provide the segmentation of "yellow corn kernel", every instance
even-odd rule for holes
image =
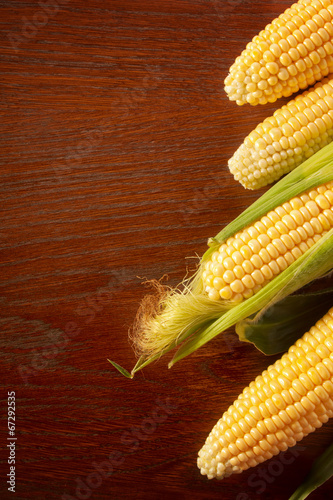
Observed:
[[[215,478],[222,479],[234,473],[239,473],[264,461],[294,445],[333,417],[333,364],[324,344],[320,344],[317,339],[321,336],[322,323],[329,325],[327,337],[333,344],[333,307],[329,312],[306,333],[285,354],[252,382],[225,413],[213,428],[198,456],[198,466],[202,473],[210,479]],[[310,349],[314,344],[323,356],[329,356],[317,363],[318,355]],[[295,361],[295,353],[299,354],[298,360],[300,369],[295,372],[292,368]],[[285,372],[290,380],[285,389],[280,390],[286,383]],[[306,355],[305,363],[302,354],[310,350],[312,356]],[[272,374],[272,383],[268,384],[268,374]],[[247,405],[249,395],[253,405]]]
[[[331,142],[333,138],[333,120],[328,113],[333,113],[333,78],[327,78],[309,90],[275,111],[273,115],[259,124],[253,132],[246,137],[243,143],[229,160],[228,166],[235,179],[248,189],[258,189],[277,180],[282,176],[291,171],[316,152]],[[325,203],[323,194],[320,203]],[[272,144],[267,141],[267,137],[271,138]],[[274,145],[279,145],[277,153]],[[310,147],[311,141],[316,142]]]
[[[333,35],[332,21],[333,11],[331,7],[324,9],[321,2],[312,2],[310,9],[307,0],[299,0],[295,5],[298,9],[288,9],[271,23],[257,36],[252,40],[230,68],[229,73],[225,80],[225,90],[229,98],[240,105],[248,103],[252,105],[264,104],[268,102],[274,102],[282,96],[287,97],[301,89],[313,84],[329,74],[333,69],[333,47],[331,42]],[[272,26],[276,26],[276,31],[271,32]]]
[[[272,279],[290,265],[313,245],[327,231],[333,227],[333,182],[326,184],[310,190],[271,211],[261,219],[229,239],[219,247],[218,251],[214,252],[210,261],[206,262],[202,275],[203,288],[212,300],[221,300],[240,301],[249,297],[256,293]]]

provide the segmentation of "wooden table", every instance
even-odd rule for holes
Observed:
[[[331,441],[333,426],[329,424],[303,441],[285,464],[276,458],[260,467],[221,482],[202,477],[196,465],[196,456],[213,425],[242,389],[272,361],[249,344],[240,343],[232,328],[169,370],[166,357],[146,368],[132,380],[125,379],[106,361],[109,357],[130,370],[136,359],[127,336],[138,306],[147,290],[141,282],[168,274],[170,285],[179,283],[195,256],[205,252],[207,238],[212,236],[260,195],[243,189],[228,172],[227,161],[246,135],[282,103],[253,108],[239,106],[227,100],[222,83],[233,60],[257,32],[292,3],[288,1],[210,0],[42,0],[0,1],[1,45],[1,245],[1,369],[2,373],[1,454],[2,470],[0,492],[1,499],[168,499],[286,500],[308,472],[312,462]],[[8,456],[7,391],[16,391],[16,494],[7,491]],[[329,498],[332,485],[326,485],[310,498]]]

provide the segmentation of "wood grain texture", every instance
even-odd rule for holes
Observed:
[[[309,470],[312,461],[331,442],[332,423],[307,438],[286,465],[275,459],[258,469],[218,482],[201,477],[196,465],[197,453],[215,422],[249,382],[273,361],[250,346],[239,342],[232,329],[169,370],[165,358],[148,367],[130,382],[112,369],[107,357],[130,369],[136,360],[126,334],[146,289],[140,282],[168,274],[171,285],[179,282],[194,261],[187,258],[204,253],[207,240],[260,195],[246,191],[231,178],[226,162],[247,134],[282,103],[251,109],[228,102],[222,84],[231,63],[252,37],[292,2],[285,0],[230,1],[214,0],[43,0],[0,0],[1,50],[1,207],[0,246],[1,370],[2,374],[0,498],[21,500],[64,499],[168,499],[286,500]],[[16,391],[16,494],[7,491],[7,391]],[[329,498],[331,486],[327,484],[310,498]]]

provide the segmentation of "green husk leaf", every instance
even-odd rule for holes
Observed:
[[[311,281],[319,277],[332,268],[333,256],[333,247],[332,232],[330,231],[300,258],[259,292],[239,305],[226,301],[211,301],[207,296],[203,287],[201,275],[205,261],[228,237],[243,229],[277,206],[311,188],[333,180],[333,141],[278,182],[238,217],[213,238],[209,243],[210,247],[202,258],[193,277],[184,279],[176,288],[167,287],[155,280],[151,282],[155,288],[155,294],[144,297],[133,328],[130,333],[135,349],[140,357],[132,371],[131,376],[142,368],[181,344],[169,366],[186,356],[231,326],[292,293]]]
[[[333,228],[313,246],[279,275],[264,287],[255,295],[228,311],[206,328],[204,328],[187,340],[178,350],[169,365],[170,367],[199,348],[219,334],[240,321],[261,310],[270,306],[314,280],[322,276],[332,269],[333,265]]]
[[[309,293],[300,295],[291,295],[274,304],[264,311],[243,320],[237,323],[235,329],[241,341],[245,341],[253,343],[260,351],[267,355],[273,355],[287,351],[289,347],[316,323],[328,310],[333,304],[333,287],[313,293]]]
[[[115,362],[108,359],[109,362],[123,375],[127,378],[133,378],[129,372],[124,368],[120,366],[120,365]]]
[[[332,477],[333,473],[333,443],[316,459],[308,475],[303,482],[297,489],[289,499],[290,500],[303,500],[309,496],[314,490],[323,484]]]

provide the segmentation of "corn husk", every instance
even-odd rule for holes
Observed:
[[[274,355],[285,352],[306,332],[319,320],[321,319],[333,303],[333,288],[331,287],[326,289],[315,292],[291,295],[274,304],[270,307],[237,323],[235,329],[241,341],[246,341],[254,344],[257,349],[267,355]]]
[[[289,499],[290,500],[303,500],[309,496],[315,489],[319,487],[331,478],[333,474],[333,443],[316,459],[309,473],[303,482]]]
[[[208,241],[209,248],[203,256],[193,277],[185,280],[175,289],[165,287],[159,282],[153,282],[157,292],[151,296],[145,297],[138,312],[137,320],[130,335],[139,358],[131,373],[121,368],[123,374],[133,377],[135,373],[150,363],[156,360],[176,347],[180,346],[169,365],[171,366],[238,322],[271,306],[307,284],[329,272],[333,267],[333,229],[328,232],[314,245],[296,261],[253,296],[236,305],[227,301],[210,301],[203,290],[201,275],[203,264],[226,239],[248,226],[274,208],[309,189],[333,180],[333,142],[310,158],[278,182],[213,238]],[[119,370],[119,365],[113,364]]]

